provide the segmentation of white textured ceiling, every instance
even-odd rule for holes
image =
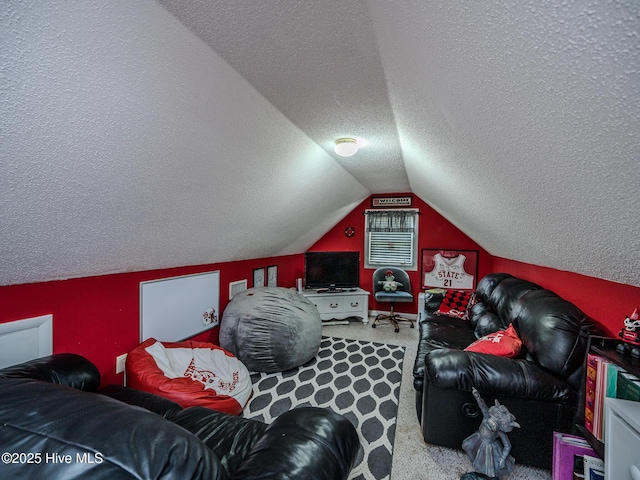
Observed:
[[[164,6],[208,44],[294,123],[330,154],[372,192],[404,192],[410,189],[404,165],[396,127],[368,2],[336,0],[310,1],[273,0],[262,2],[251,0],[204,1],[159,0]],[[345,136],[364,140],[368,143],[357,156],[343,159],[332,152],[336,139]]]
[[[83,2],[5,0],[0,8],[0,285],[302,252],[370,193],[413,191],[494,255],[640,286],[640,4],[636,1],[402,1],[215,1],[187,0]],[[331,152],[334,139],[351,135],[369,142],[356,156],[343,160]]]

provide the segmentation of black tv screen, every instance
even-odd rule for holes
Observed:
[[[359,259],[359,252],[305,252],[305,288],[310,289],[320,289],[355,288],[359,287],[359,274],[360,270]]]

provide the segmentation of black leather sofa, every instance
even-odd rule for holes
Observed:
[[[202,479],[217,480],[289,478],[323,480],[346,479],[358,454],[360,443],[354,427],[346,418],[327,409],[308,407],[293,409],[280,416],[269,425],[200,407],[183,408],[171,401],[148,393],[113,385],[98,391],[101,376],[95,366],[83,357],[72,354],[58,354],[0,370],[0,444],[2,452],[0,478],[119,480],[124,479]]]
[[[533,283],[502,273],[486,275],[478,284],[475,293],[477,303],[468,309],[464,319],[435,314],[442,299],[442,294],[427,295],[419,319],[419,345],[413,371],[417,413],[425,442],[460,449],[464,439],[478,429],[482,416],[470,390],[475,386],[487,404],[492,405],[496,399],[513,413],[521,427],[510,432],[508,436],[513,446],[512,453],[517,463],[550,470],[552,461],[553,431],[572,433],[580,413],[577,408],[579,393],[584,380],[583,369],[588,335],[601,332],[600,328],[574,305]],[[466,347],[484,335],[506,328],[513,325],[523,344],[521,354],[515,358],[463,351]]]

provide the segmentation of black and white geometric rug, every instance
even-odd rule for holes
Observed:
[[[318,355],[305,365],[288,371],[268,374],[264,373],[252,373],[253,397],[244,409],[244,417],[270,423],[276,417],[296,406],[314,406],[325,407],[343,415],[351,421],[358,432],[362,447],[354,468],[349,476],[349,480],[376,480],[389,479],[390,475],[403,361],[405,351],[404,347],[373,342],[329,337],[323,337]]]

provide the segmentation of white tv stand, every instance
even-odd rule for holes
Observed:
[[[363,323],[368,324],[368,298],[370,293],[364,290],[358,288],[356,289],[346,289],[328,290],[324,289],[314,290],[306,289],[301,292],[304,296],[314,303],[319,312],[324,325],[349,324],[348,317],[360,317]]]

